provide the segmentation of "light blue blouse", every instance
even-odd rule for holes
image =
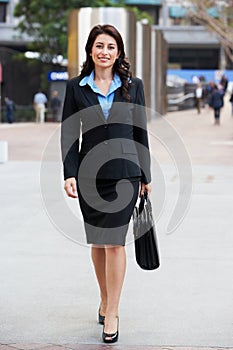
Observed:
[[[111,107],[113,102],[115,90],[121,87],[122,83],[120,77],[115,73],[111,84],[108,92],[105,96],[95,84],[94,81],[94,69],[89,76],[85,76],[80,82],[79,84],[80,86],[84,86],[87,84],[91,87],[92,91],[96,93],[104,115],[106,120],[108,119]]]

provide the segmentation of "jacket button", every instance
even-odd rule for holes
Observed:
[[[104,141],[104,144],[107,145],[109,143],[106,141]]]
[[[104,128],[107,129],[108,127],[109,126],[105,125]]]

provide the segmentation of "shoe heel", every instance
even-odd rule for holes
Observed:
[[[105,317],[106,316],[101,315],[100,312],[100,308],[99,306],[98,315],[98,323],[102,325],[104,325]]]

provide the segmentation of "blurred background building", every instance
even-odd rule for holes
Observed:
[[[172,67],[186,69],[233,69],[233,63],[226,58],[223,51],[221,49],[221,45],[219,41],[213,33],[207,31],[205,27],[193,23],[188,14],[188,10],[192,5],[192,1],[182,0],[125,0],[125,3],[129,6],[137,6],[140,10],[148,12],[152,16],[154,25],[163,31],[166,40],[168,44],[168,67]],[[207,11],[215,18],[219,16],[216,8],[212,7]],[[110,0],[114,3],[118,3],[118,0]],[[223,1],[219,1],[220,5]]]
[[[8,96],[15,99],[17,104],[26,104],[30,103],[28,96],[28,92],[25,86],[27,81],[30,89],[31,81],[37,77],[32,77],[31,74],[28,74],[26,62],[22,60],[17,60],[15,55],[21,53],[24,57],[24,54],[27,50],[27,46],[32,39],[25,35],[23,36],[13,28],[18,24],[18,19],[14,17],[14,10],[15,4],[19,1],[15,0],[0,0],[0,61],[2,68],[2,97]]]
[[[16,107],[16,121],[26,121],[34,118],[33,101],[34,94],[42,87],[41,83],[49,88],[44,88],[48,96],[50,94],[50,90],[55,89],[59,91],[59,86],[58,82],[67,80],[67,74],[59,75],[53,74],[52,70],[59,71],[66,71],[67,69],[58,65],[52,65],[38,59],[38,53],[29,52],[28,46],[33,40],[33,38],[21,33],[16,29],[19,19],[14,16],[14,9],[19,0],[0,0],[0,81],[0,93],[2,110],[2,119],[4,119],[4,98],[7,96],[15,102]]]

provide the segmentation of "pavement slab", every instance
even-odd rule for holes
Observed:
[[[131,346],[119,346],[116,344],[112,345],[104,344],[100,345],[94,344],[66,344],[62,345],[50,344],[37,343],[33,344],[14,343],[12,344],[0,344],[0,350],[10,350],[14,349],[23,350],[43,350],[47,349],[52,350],[108,350],[112,349],[117,350],[219,350],[224,349],[229,350],[233,350],[233,348],[209,347],[169,347],[147,346],[139,346],[135,345]]]

